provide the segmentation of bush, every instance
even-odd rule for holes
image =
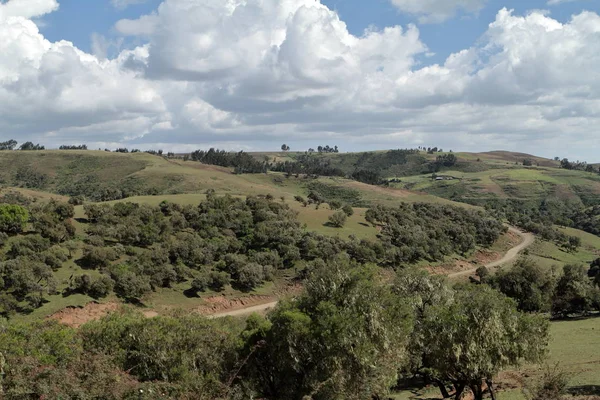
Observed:
[[[224,287],[230,283],[231,278],[229,274],[223,271],[217,272],[219,271],[213,271],[210,275],[210,285],[212,289],[216,291],[220,291],[224,289]]]
[[[340,211],[338,211],[329,217],[329,224],[335,227],[340,228],[344,226],[347,220],[347,216],[344,212]]]
[[[342,206],[341,202],[340,202],[336,200],[332,200],[328,203],[331,210],[337,210],[341,208]]]
[[[343,212],[349,217],[353,215],[354,213],[354,209],[349,205],[344,205],[344,207],[342,209]]]
[[[547,367],[539,381],[535,382],[524,389],[524,394],[527,400],[561,400],[566,393],[566,391],[569,381],[569,375],[562,370],[557,365],[551,368]]]

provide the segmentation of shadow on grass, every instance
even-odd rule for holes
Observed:
[[[600,396],[600,385],[581,385],[583,386],[578,386],[572,387],[568,389],[569,394],[573,395],[574,396]]]

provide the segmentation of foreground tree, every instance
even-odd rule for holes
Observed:
[[[548,341],[549,322],[542,316],[521,313],[517,311],[514,301],[491,288],[483,285],[460,288],[455,294],[453,301],[447,305],[442,304],[431,307],[425,311],[422,324],[417,327],[422,330],[422,337],[424,346],[424,358],[431,369],[432,374],[441,381],[451,383],[456,389],[454,395],[456,399],[460,399],[466,387],[470,388],[474,395],[475,400],[482,400],[486,387],[493,399],[496,399],[493,382],[496,375],[503,369],[519,366],[523,362],[539,362],[545,354]]]
[[[407,308],[394,297],[389,286],[381,284],[374,269],[351,264],[345,256],[340,257],[315,271],[307,283],[305,293],[295,302],[281,303],[269,318],[270,325],[257,330],[256,325],[249,327],[254,336],[248,342],[248,350],[261,346],[247,371],[259,395],[269,398],[302,399],[306,396],[312,399],[372,399],[386,394],[397,378],[397,371],[405,355],[405,347],[410,330],[410,317]]]

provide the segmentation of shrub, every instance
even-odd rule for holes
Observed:
[[[343,212],[349,217],[353,215],[354,213],[354,209],[349,205],[344,205],[342,209]]]
[[[229,284],[231,278],[229,274],[223,271],[217,272],[219,271],[213,271],[210,275],[210,283],[211,289],[216,290],[214,291],[219,291],[223,290],[225,286]]]
[[[340,211],[338,211],[329,217],[329,224],[335,227],[340,228],[344,226],[347,220],[347,216],[344,212]]]

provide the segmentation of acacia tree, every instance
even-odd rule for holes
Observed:
[[[493,381],[498,372],[509,367],[515,367],[524,362],[539,362],[545,354],[548,341],[549,322],[542,316],[522,313],[517,311],[515,302],[485,284],[457,289],[452,302],[431,307],[425,311],[422,323],[418,328],[422,330],[423,342],[428,344],[424,349],[424,357],[431,368],[432,373],[441,381],[452,383],[456,389],[455,398],[459,400],[466,387],[470,388],[476,400],[482,400],[486,386],[493,399],[496,399]]]

